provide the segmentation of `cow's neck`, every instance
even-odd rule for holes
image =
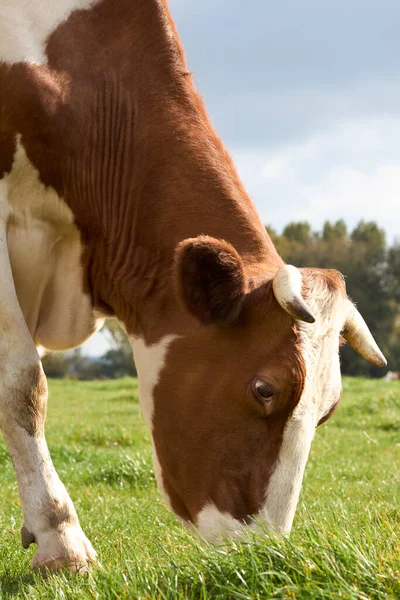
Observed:
[[[87,256],[91,287],[95,303],[107,303],[126,324],[128,329],[137,333],[146,325],[146,311],[150,314],[152,322],[158,313],[168,323],[170,310],[176,310],[171,291],[171,265],[176,245],[184,239],[204,234],[227,240],[238,250],[253,276],[262,271],[274,271],[281,263],[250,200],[244,191],[229,157],[205,119],[198,130],[194,119],[194,133],[187,132],[193,115],[177,111],[175,124],[160,126],[162,115],[157,120],[157,112],[152,115],[156,122],[150,126],[146,118],[134,128],[140,141],[132,140],[132,156],[113,182],[105,181],[104,188],[108,193],[91,213],[97,215],[97,222],[86,227]],[[109,176],[104,164],[101,168],[104,178]],[[139,135],[145,129],[146,136]],[[92,200],[97,203],[99,196]]]
[[[177,310],[171,289],[171,264],[176,246],[183,239],[205,234],[230,241],[241,255],[252,275],[265,270],[275,271],[281,262],[251,202],[243,188],[230,158],[208,120],[203,104],[195,91],[178,37],[164,0],[103,0],[89,10],[75,12],[49,36],[46,52],[52,77],[59,80],[61,92],[50,108],[50,119],[39,114],[36,126],[43,117],[46,134],[52,141],[50,154],[38,154],[36,161],[44,182],[59,189],[72,210],[86,246],[86,262],[89,286],[96,306],[109,307],[125,324],[130,333],[141,333],[148,321],[147,313],[157,314],[165,320]],[[35,85],[42,86],[46,80],[38,67],[38,75],[28,75]],[[57,161],[62,171],[60,176],[52,161]]]
[[[60,64],[59,49],[69,44],[68,23],[49,40],[48,51],[51,65],[69,73],[72,83],[69,105],[75,106],[82,119],[73,130],[79,132],[79,140],[69,140],[71,147],[81,147],[84,139],[84,149],[66,160],[70,185],[64,192],[73,210],[86,241],[88,277],[95,304],[109,306],[126,325],[130,332],[140,333],[148,321],[146,311],[159,315],[166,321],[177,308],[171,292],[171,264],[176,246],[183,239],[205,234],[230,241],[241,255],[251,272],[274,270],[280,265],[280,260],[243,188],[231,159],[210,124],[202,102],[195,91],[176,32],[163,1],[145,0],[111,2],[107,0],[96,7],[98,22],[111,24],[109,35],[97,27],[95,19],[88,20],[86,32],[82,22],[81,52],[71,65],[65,57]],[[72,28],[74,44],[80,28],[76,22]],[[66,114],[66,132],[71,131],[69,118]],[[83,203],[82,190],[89,190]],[[93,65],[88,76],[87,62]],[[129,20],[133,4],[135,15]]]

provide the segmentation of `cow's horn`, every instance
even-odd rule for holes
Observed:
[[[273,280],[273,291],[276,299],[282,308],[295,319],[301,320],[310,323],[314,323],[315,319],[311,314],[302,296],[301,290],[302,286],[302,277],[300,271],[295,267],[291,265],[285,265],[278,270]]]
[[[353,348],[356,351],[367,360],[379,367],[386,367],[387,362],[383,354],[379,348],[362,316],[350,300],[348,300],[348,314],[342,334],[345,339]]]

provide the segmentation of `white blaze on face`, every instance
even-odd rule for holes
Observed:
[[[153,436],[154,393],[154,390],[159,380],[161,372],[164,366],[167,353],[170,345],[177,336],[172,334],[164,337],[157,344],[147,345],[141,337],[129,336],[129,340],[133,351],[135,364],[138,373],[139,395],[141,410],[147,425]],[[168,506],[171,508],[170,500],[163,484],[161,467],[153,442],[153,464],[156,480],[159,488]]]
[[[88,9],[96,4],[98,0],[7,0],[0,3],[0,62],[5,62],[11,64],[18,62],[25,62],[37,64],[46,64],[45,47],[46,42],[51,33],[75,10]]]
[[[276,465],[268,483],[266,501],[260,516],[274,529],[286,532],[290,531],[298,501],[304,472],[316,426],[321,418],[326,415],[339,398],[341,391],[341,381],[339,357],[339,337],[346,318],[346,308],[345,299],[340,296],[332,294],[321,282],[316,280],[313,295],[307,302],[312,314],[316,317],[316,324],[297,323],[301,341],[302,357],[305,363],[306,373],[306,381],[300,401],[286,425],[281,446]]]
[[[306,364],[306,381],[302,396],[293,414],[287,423],[284,431],[282,443],[276,465],[268,483],[265,505],[250,528],[258,531],[266,525],[273,531],[289,532],[292,525],[301,489],[304,472],[315,431],[318,421],[328,412],[339,397],[341,389],[340,367],[338,354],[339,334],[345,319],[345,308],[339,299],[337,305],[333,306],[329,314],[322,314],[313,307],[313,314],[320,314],[316,324],[303,324],[299,326],[302,343],[303,359]],[[196,517],[196,525],[201,535],[210,541],[217,542],[225,536],[235,539],[242,537],[249,527],[235,519],[228,513],[219,511],[213,503],[208,503]]]
[[[290,532],[300,493],[303,476],[316,425],[312,413],[299,419],[294,415],[288,422],[285,428],[277,463],[269,481],[267,493],[267,501],[262,512],[262,516],[270,527],[284,532]]]

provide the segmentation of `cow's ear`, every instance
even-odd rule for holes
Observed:
[[[175,260],[175,278],[178,295],[188,311],[204,323],[233,323],[239,315],[246,291],[246,279],[242,262],[240,257],[236,250],[227,242],[206,236],[200,236],[196,238],[186,239],[178,245]]]

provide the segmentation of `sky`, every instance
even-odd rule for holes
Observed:
[[[398,30],[400,19],[400,2],[396,0],[278,0],[170,0],[170,6],[186,51],[189,67],[195,76],[196,85],[204,98],[214,125],[233,155],[241,177],[264,222],[280,232],[289,221],[308,220],[317,231],[325,220],[345,219],[349,227],[354,227],[360,219],[374,220],[386,230],[389,243],[400,236],[400,38]],[[98,337],[89,344],[88,351],[95,354],[103,350]]]
[[[400,4],[397,0],[336,0],[332,2],[321,0],[282,0],[275,2],[268,0],[170,0],[170,5],[185,47],[189,65],[217,130],[234,156],[239,172],[264,221],[280,231],[289,220],[308,220],[319,230],[325,220],[344,218],[351,228],[362,218],[375,220],[386,229],[390,241],[400,234],[400,38],[398,31]]]

